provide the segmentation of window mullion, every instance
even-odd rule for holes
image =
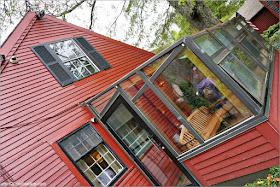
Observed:
[[[185,39],[186,44],[195,55],[200,57],[202,63],[211,71],[212,71],[216,77],[235,94],[240,100],[254,115],[258,115],[260,111],[259,105],[237,84],[228,74],[220,69],[219,65],[218,65],[207,55],[203,55],[200,50],[196,47],[195,42],[191,37],[186,37],[186,41]]]
[[[201,145],[204,141],[204,140],[202,137],[194,128],[181,114],[170,102],[156,87],[143,72],[139,71],[137,73],[140,77],[148,86],[153,92],[165,105],[173,114],[189,131],[195,138]]]
[[[267,68],[257,59],[246,49],[239,43],[240,42],[236,40],[235,37],[232,36],[226,29],[221,26],[222,31],[223,31],[235,42],[237,46],[235,47],[237,47],[252,59],[261,69],[267,73]],[[233,28],[235,29],[234,25]]]

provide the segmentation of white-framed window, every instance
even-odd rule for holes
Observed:
[[[83,51],[75,42],[73,39],[64,39],[66,40],[61,40],[49,43],[48,42],[49,47],[53,50],[67,68],[77,79],[81,79],[96,73],[100,71],[100,70],[88,57]]]

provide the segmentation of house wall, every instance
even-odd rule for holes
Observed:
[[[260,29],[257,32],[260,34],[264,33],[262,32],[266,30],[270,27],[270,26],[275,24],[279,22],[279,18],[278,18],[273,14],[266,8],[265,7],[257,13],[250,21],[258,27]]]
[[[42,20],[34,20],[34,13],[29,13],[20,24],[11,37],[3,46],[1,50],[7,57],[16,56],[19,60],[19,64],[8,64],[1,74],[1,172],[5,174],[5,178],[1,177],[1,181],[9,181],[21,183],[43,183],[48,186],[84,186],[88,185],[84,178],[75,169],[68,158],[64,155],[55,142],[87,122],[93,117],[91,113],[77,104],[98,93],[153,56],[153,54],[124,44],[70,24],[45,15]],[[228,180],[279,164],[279,126],[279,85],[279,57],[275,59],[274,83],[271,105],[271,114],[268,121],[250,130],[184,162],[200,181],[205,186]],[[29,47],[47,42],[81,35],[85,37],[113,67],[62,88]],[[116,186],[150,186],[150,183],[101,125],[98,123],[93,125],[109,146],[129,170],[117,181]]]
[[[225,181],[262,170],[279,164],[279,124],[280,120],[279,117],[280,109],[279,74],[279,53],[276,52],[274,64],[272,91],[270,106],[270,112],[268,121],[261,124],[229,140],[183,162],[200,181],[205,186],[213,185]]]
[[[46,15],[40,20],[35,18],[35,13],[28,13],[26,17],[21,21],[16,30],[12,33],[10,38],[2,46],[1,51],[8,59],[12,56],[16,56],[19,60],[19,64],[7,64],[1,75],[1,167],[1,173],[5,174],[5,178],[1,177],[1,181],[10,181],[20,183],[42,183],[48,186],[75,186],[88,185],[84,178],[80,176],[71,163],[58,147],[55,142],[66,135],[84,124],[93,117],[87,110],[78,104],[103,90],[117,80],[153,56],[154,54],[147,52],[81,28]],[[112,67],[75,83],[62,87],[60,85],[32,51],[30,47],[43,43],[78,36],[84,36],[101,54],[110,63]],[[151,185],[144,176],[100,124],[94,126],[109,146],[125,165],[128,169],[117,184],[143,185],[147,186]],[[134,182],[130,181],[135,178]],[[136,181],[135,176],[138,176]]]

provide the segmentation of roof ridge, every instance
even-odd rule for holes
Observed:
[[[19,37],[15,42],[15,43],[8,53],[7,53],[6,57],[7,61],[3,67],[2,69],[1,67],[1,73],[2,73],[9,62],[8,60],[10,56],[11,58],[15,52],[16,52],[18,48],[21,44],[24,39],[29,32],[31,28],[34,24],[37,19],[37,17],[35,14],[34,17],[32,19],[25,28],[22,33]]]
[[[12,50],[8,53],[6,57],[10,56],[12,56],[18,48],[26,36],[29,32],[31,28],[34,24],[37,19],[37,16],[34,16],[33,19],[29,23],[23,32],[21,36],[20,36],[15,44],[12,49],[16,46],[16,48],[13,52],[12,55],[10,55],[10,53]]]

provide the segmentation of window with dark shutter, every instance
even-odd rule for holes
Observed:
[[[73,39],[82,47],[82,48],[93,60],[97,65],[100,69],[104,70],[109,68],[111,67],[110,65],[97,51],[82,35],[81,37],[77,37]]]
[[[43,45],[34,46],[30,48],[33,50],[33,51],[47,68],[61,85],[61,86],[65,86],[74,82],[75,81],[75,77],[73,75],[63,64],[61,60],[52,50],[47,44],[41,44]]]
[[[82,79],[98,72],[101,70],[104,70],[111,67],[110,65],[95,49],[84,37],[78,37],[71,39],[67,39],[51,42],[31,47],[34,52],[57,80],[62,86],[67,85],[75,81]]]

